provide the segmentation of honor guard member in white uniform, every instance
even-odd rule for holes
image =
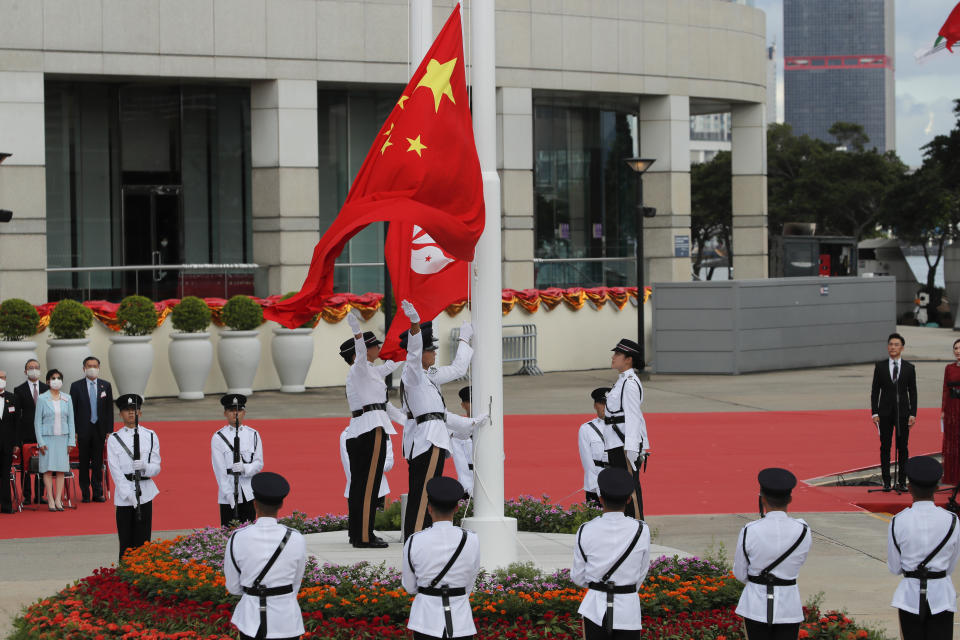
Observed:
[[[159,493],[153,479],[161,470],[159,440],[154,431],[139,424],[143,398],[135,394],[124,394],[115,399],[123,426],[120,430],[112,432],[107,439],[107,454],[108,466],[115,488],[113,493],[121,559],[126,549],[138,547],[151,540],[152,524],[152,501]]]
[[[212,436],[211,445],[212,466],[218,486],[218,500],[221,526],[227,526],[231,521],[252,522],[255,518],[252,490],[250,484],[252,477],[263,469],[263,447],[258,432],[244,423],[247,397],[241,394],[226,394],[220,400],[227,423]]]
[[[451,451],[449,428],[455,430],[460,437],[468,437],[476,427],[486,419],[485,415],[470,419],[457,419],[447,412],[440,388],[442,384],[462,377],[466,374],[473,352],[469,344],[473,328],[468,321],[461,326],[459,344],[453,364],[441,367],[435,366],[436,351],[431,322],[421,324],[418,313],[409,301],[402,300],[402,309],[412,324],[410,330],[401,334],[401,347],[407,350],[406,364],[401,375],[401,396],[407,415],[403,436],[403,453],[408,462],[408,499],[403,525],[404,538],[430,525],[431,519],[426,507],[426,482],[430,478],[442,475],[445,458]]]
[[[458,431],[451,430],[451,451],[458,480],[464,488],[464,498],[472,497],[474,476],[473,451],[473,440],[472,435],[466,438],[458,437]],[[458,392],[461,406],[465,412],[465,416],[469,417],[471,413],[471,390],[469,386],[464,386]],[[455,414],[448,413],[448,422],[456,420]]]
[[[930,457],[911,457],[906,464],[906,473],[913,502],[912,506],[898,513],[891,522],[888,537],[888,565],[891,573],[904,575],[893,596],[892,606],[899,610],[901,637],[905,640],[936,640],[952,638],[954,615],[956,608],[956,594],[951,577],[960,555],[960,527],[957,516],[942,508],[935,506],[933,499],[943,471],[940,462]]]
[[[587,501],[599,505],[597,478],[602,469],[608,466],[608,456],[605,450],[603,434],[606,403],[606,396],[611,388],[603,387],[592,390],[591,394],[592,403],[597,417],[581,425],[578,434],[578,446],[581,462],[584,472],[584,482],[583,487]]]
[[[383,548],[388,546],[387,542],[375,535],[373,527],[378,501],[378,493],[383,475],[389,436],[396,432],[386,411],[387,390],[384,378],[400,366],[399,362],[388,361],[380,365],[373,364],[379,355],[380,342],[372,332],[362,333],[357,316],[351,312],[346,317],[354,337],[341,345],[340,354],[350,366],[346,381],[346,393],[351,416],[346,443],[351,469],[351,482],[348,499],[349,515],[349,537],[354,547],[367,548]]]
[[[242,596],[234,611],[231,622],[240,631],[240,640],[291,640],[298,639],[304,632],[303,620],[297,597],[305,569],[306,559],[305,539],[302,534],[278,523],[277,517],[290,488],[288,482],[277,473],[261,472],[254,476],[251,482],[257,519],[254,524],[234,531],[227,543],[223,565],[226,587],[231,594]]]
[[[407,627],[412,630],[414,640],[440,639],[461,640],[473,637],[476,632],[469,596],[474,587],[479,568],[479,544],[477,535],[453,525],[453,518],[464,491],[462,485],[452,478],[440,476],[429,480],[426,484],[428,507],[432,517],[432,525],[406,539],[403,552],[402,584],[408,593],[415,594]]]
[[[638,344],[624,337],[613,349],[611,367],[621,373],[611,390],[607,394],[604,417],[605,426],[604,433],[605,448],[610,466],[626,469],[635,479],[636,489],[626,515],[639,519],[643,519],[643,505],[642,490],[639,480],[640,467],[646,468],[646,460],[651,450],[645,422],[641,409],[643,397],[642,386],[635,370],[643,366]]]
[[[617,468],[606,468],[597,476],[603,514],[581,526],[577,534],[571,578],[573,582],[588,589],[578,610],[583,617],[585,640],[601,639],[630,640],[640,639],[641,630],[641,607],[638,591],[649,569],[650,532],[646,524],[625,515],[624,510],[633,496],[635,482],[627,471]]]
[[[384,507],[384,497],[389,494],[390,489],[386,474],[392,469],[394,462],[394,456],[392,442],[389,436],[387,436],[386,453],[382,476],[377,496],[378,500],[377,506],[378,510]],[[342,465],[346,479],[346,485],[344,495],[348,500],[349,507],[349,495],[351,480],[351,473],[349,456],[347,450],[348,426],[341,432],[340,439],[340,456]],[[351,537],[350,542],[355,542]]]
[[[759,499],[761,519],[747,524],[741,531],[737,542],[734,566],[735,578],[746,584],[735,612],[744,619],[748,640],[796,640],[803,617],[802,605],[797,584],[797,577],[810,549],[812,536],[806,521],[787,516],[787,507],[791,500],[791,493],[797,482],[796,477],[789,471],[779,468],[767,468],[759,472],[760,495]]]

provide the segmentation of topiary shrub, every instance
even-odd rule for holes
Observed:
[[[260,305],[247,295],[234,295],[223,308],[221,314],[222,321],[230,330],[243,331],[257,329],[263,322],[263,311]]]
[[[59,302],[51,313],[49,327],[54,337],[60,339],[80,339],[86,337],[86,332],[93,325],[93,313],[89,308],[72,299],[64,299]]]
[[[117,320],[121,325],[121,330],[125,335],[134,336],[143,336],[148,335],[156,329],[158,317],[154,304],[146,297],[132,294],[121,301],[116,314]]]
[[[172,309],[171,320],[174,328],[181,332],[192,333],[205,331],[210,323],[212,315],[211,308],[201,299],[194,296],[186,296]]]
[[[37,326],[39,322],[39,314],[33,305],[23,299],[11,298],[0,304],[0,337],[8,341],[19,341],[37,333]]]

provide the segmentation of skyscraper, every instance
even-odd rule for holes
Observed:
[[[844,121],[862,125],[872,145],[883,151],[895,149],[894,82],[894,0],[784,0],[784,53],[785,119],[797,135],[805,134],[827,141],[835,141],[828,131],[835,122]]]

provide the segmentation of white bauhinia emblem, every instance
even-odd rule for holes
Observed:
[[[411,269],[418,274],[427,275],[437,273],[456,260],[447,256],[431,236],[418,226],[414,224],[412,243],[414,247],[411,251]]]

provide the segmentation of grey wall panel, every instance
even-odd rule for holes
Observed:
[[[864,343],[883,346],[890,331],[890,324],[883,322],[870,323],[815,325],[800,327],[755,329],[741,332],[738,347],[741,351],[767,349],[802,347],[816,347],[822,345],[832,345],[854,343]]]
[[[733,293],[734,288],[732,284],[722,285],[709,290],[702,290],[684,285],[695,285],[701,283],[670,283],[670,286],[660,285],[655,285],[656,297],[654,303],[656,309],[694,309],[698,310],[709,309],[732,309]]]
[[[710,327],[715,330],[730,331],[733,327],[734,316],[729,309],[698,309],[694,314],[689,310],[668,309],[654,311],[662,326],[674,331],[700,330],[704,326]]]
[[[734,372],[733,352],[719,353],[679,351],[675,352],[665,351],[657,351],[656,372],[661,373],[685,373],[708,374],[730,374]]]
[[[823,323],[824,309],[814,306],[798,306],[790,308],[779,307],[743,309],[740,315],[740,329],[748,329],[776,327],[804,326]],[[877,321],[890,322],[894,319],[888,302],[869,302],[856,305],[837,304],[829,310],[831,319],[838,323],[854,323],[868,321]]]
[[[664,331],[655,333],[655,350],[674,351],[711,351],[715,352],[722,351],[733,351],[735,347],[734,340],[735,334],[731,331],[715,331],[703,329],[696,331]]]

